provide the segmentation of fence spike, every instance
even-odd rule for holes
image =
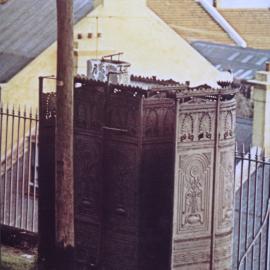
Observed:
[[[36,120],[38,120],[38,116],[39,116],[38,112],[38,108],[36,108],[35,111],[35,116]]]
[[[265,151],[266,153],[265,148],[264,146],[261,151],[261,156],[263,161],[265,161]]]
[[[248,159],[251,160],[251,144],[249,144],[248,155]]]
[[[258,154],[259,150],[257,145],[256,147],[255,157],[257,161],[258,159]]]

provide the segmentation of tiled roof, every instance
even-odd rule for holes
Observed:
[[[56,40],[56,0],[9,0],[8,2],[0,6],[0,83],[6,82],[11,78],[32,60]],[[91,11],[92,7],[92,0],[74,0],[74,18],[76,23],[78,21]]]
[[[202,7],[196,0],[147,0],[149,7],[168,24],[178,33],[183,37],[189,41],[201,40],[229,44],[235,44],[226,33]],[[270,49],[270,9],[238,9],[217,9],[221,14],[241,36],[247,43],[249,47],[261,49]]]
[[[224,10],[219,10],[226,20],[231,24],[247,43],[249,47],[261,49],[270,49],[270,10],[268,9],[222,9]]]
[[[224,31],[212,18],[202,7],[199,3],[193,0],[147,0],[148,6],[162,19],[170,26],[179,34],[187,40],[190,41],[198,40],[215,41],[228,44],[235,44],[230,38]]]
[[[248,48],[244,48],[222,44],[218,44],[207,42],[200,41],[192,42],[192,46],[202,54],[203,56],[220,70],[225,71],[229,70],[233,73],[235,78],[240,79],[252,79],[255,75],[256,71],[265,70],[265,63],[270,60],[270,50],[263,50]]]

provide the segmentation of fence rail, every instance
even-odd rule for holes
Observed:
[[[38,129],[39,121],[37,112],[33,114],[31,110],[22,109],[0,105],[0,200],[1,204],[0,213],[0,220],[2,224],[34,232],[37,232],[38,194]]]
[[[244,154],[244,148],[242,152],[236,152],[236,172],[235,205],[234,236],[234,265],[233,269],[242,270],[270,270],[270,242],[268,241],[269,237],[270,223],[270,161],[266,159],[264,155],[257,149]]]

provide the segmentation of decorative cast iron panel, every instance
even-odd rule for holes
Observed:
[[[219,112],[216,100],[216,90],[204,85],[197,88],[191,88],[183,85],[148,91],[130,86],[116,85],[81,79],[76,79],[82,85],[75,88],[74,127],[75,195],[75,229],[77,269],[120,270],[156,270],[189,269],[209,269],[212,241],[214,241],[215,266],[225,269],[230,263],[231,211],[232,190],[231,181],[232,170],[231,155],[234,142],[235,106],[232,92],[226,85],[221,94]],[[47,95],[43,115],[48,122],[53,145],[53,132],[55,112],[51,97]],[[215,238],[211,239],[214,177],[216,181],[215,190],[217,195],[214,203],[219,218],[214,222]],[[218,115],[218,127],[216,130],[216,115]],[[220,165],[220,171],[215,170]]]

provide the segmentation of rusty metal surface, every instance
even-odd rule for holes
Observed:
[[[174,126],[174,101],[168,99],[147,101],[143,96],[146,92],[138,88],[110,85],[103,84],[88,80],[84,86],[75,90],[75,174],[77,191],[76,204],[76,225],[78,264],[82,267],[89,265],[100,267],[109,267],[116,269],[169,269],[170,231],[171,225],[169,216],[171,212],[166,210],[172,201],[171,195],[173,170],[172,165],[172,158]],[[85,237],[92,235],[92,242],[85,243]],[[160,257],[159,264],[155,259],[158,255]],[[105,102],[105,91],[109,91]],[[166,196],[161,196],[164,191]],[[151,212],[150,206],[154,206]]]
[[[108,84],[79,78],[75,82],[74,134],[75,188],[75,237],[77,269],[89,268],[100,269],[107,267],[115,270],[156,269],[182,269],[171,265],[173,212],[185,211],[174,201],[174,149],[175,145],[185,160],[192,162],[195,153],[207,150],[212,156],[214,135],[215,98],[219,94],[221,102],[220,120],[222,124],[219,141],[218,164],[224,166],[224,184],[228,180],[225,176],[234,165],[226,162],[230,159],[230,150],[234,140],[234,99],[235,90],[230,90],[228,84],[220,91],[190,88],[186,85],[165,86],[147,91],[139,87]],[[230,243],[230,220],[223,220],[231,205],[225,200],[226,209],[220,210],[221,204],[216,205],[220,211],[217,237],[215,241],[217,253],[224,242]],[[201,116],[201,123],[192,134],[184,122],[183,129],[175,130],[176,120],[181,121],[184,115],[190,116],[194,113]],[[211,194],[208,189],[203,196],[208,196],[209,206],[208,221],[211,222]],[[47,105],[48,110],[46,115],[54,115],[53,105]],[[176,103],[181,112],[180,116],[176,115]],[[218,184],[216,189],[221,190],[226,187]],[[47,121],[53,127],[53,122],[50,117]],[[212,186],[212,178],[209,179],[208,187]],[[190,149],[194,148],[194,155],[190,155]],[[208,166],[212,168],[212,157]],[[228,187],[228,199],[231,191]],[[187,212],[183,212],[188,221]],[[177,137],[177,143],[175,143],[175,133]],[[180,260],[185,260],[186,256]]]

